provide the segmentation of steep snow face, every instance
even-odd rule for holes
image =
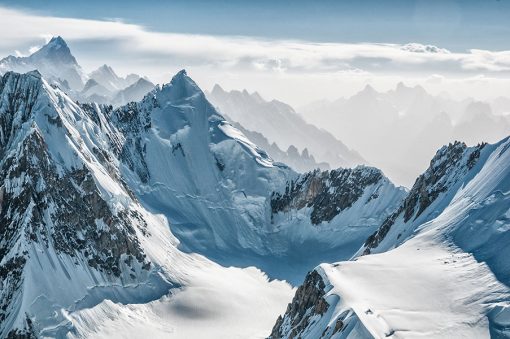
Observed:
[[[155,90],[139,104],[131,104],[109,113],[110,119],[126,137],[126,143],[119,155],[126,167],[123,175],[147,207],[166,215],[172,222],[172,229],[186,250],[198,251],[225,263],[244,266],[260,263],[258,257],[286,257],[291,255],[304,264],[298,269],[300,274],[324,259],[324,252],[328,251],[328,257],[342,258],[351,256],[361,243],[400,201],[405,193],[394,186],[378,171],[365,186],[360,182],[352,182],[357,194],[343,197],[348,201],[345,210],[330,211],[323,223],[313,221],[313,213],[306,199],[304,205],[286,206],[283,211],[272,210],[272,196],[284,191],[292,182],[301,180],[298,174],[282,164],[276,163],[261,149],[254,144],[242,133],[230,124],[214,109],[194,82],[182,71],[173,78],[171,83]],[[318,190],[335,200],[334,188],[326,184],[328,173],[314,172],[308,176],[323,176]],[[364,203],[376,210],[367,209],[361,224],[355,224],[353,204],[361,210]],[[268,264],[264,268],[287,279],[294,279],[275,266]],[[304,255],[319,243],[328,246],[310,255]],[[356,174],[371,176],[373,169],[359,168]],[[333,249],[348,243],[350,249],[340,254]],[[353,236],[332,240],[332,236],[346,232]],[[386,193],[384,197],[377,195],[379,191]],[[333,219],[338,213],[344,216]],[[320,208],[317,200],[314,208]]]
[[[158,336],[168,335],[168,330],[182,336],[193,332],[192,321],[200,321],[219,337],[235,336],[244,333],[255,336],[262,336],[290,296],[291,287],[285,282],[270,282],[261,271],[253,269],[224,268],[198,255],[189,255],[177,250],[178,241],[172,235],[166,218],[149,212],[141,206],[121,176],[119,156],[126,144],[126,137],[111,124],[103,112],[111,113],[111,109],[94,105],[77,105],[62,92],[52,87],[36,72],[22,75],[10,72],[0,78],[0,234],[0,337],[18,336],[64,337],[105,336],[116,328],[129,329],[135,332],[124,332],[124,336],[142,331],[149,319],[170,321],[168,326],[155,326],[153,333]],[[254,323],[248,308],[267,306],[271,309]],[[225,300],[239,300],[230,308],[225,307]],[[212,310],[223,309],[218,319],[212,316]],[[240,324],[230,330],[225,330],[228,322]],[[132,329],[133,317],[142,327]],[[204,298],[204,290],[210,298]]]
[[[357,153],[349,148],[340,141],[327,132],[307,123],[288,105],[277,100],[265,101],[257,92],[250,94],[246,90],[226,92],[216,84],[209,96],[212,103],[218,107],[219,111],[234,122],[238,123],[248,130],[260,132],[268,139],[270,143],[274,143],[280,148],[285,150],[292,146],[301,152],[305,149],[319,162],[327,162],[332,168],[343,167],[349,167],[366,163],[364,159]],[[307,167],[306,170],[312,170],[317,167]]]
[[[157,297],[168,290],[171,283],[159,276],[144,252],[139,239],[148,231],[143,211],[132,197],[132,193],[123,184],[114,168],[105,166],[109,160],[100,157],[101,149],[108,145],[107,135],[100,133],[96,124],[60,90],[52,89],[36,71],[24,75],[8,72],[0,80],[0,122],[2,159],[0,163],[1,197],[0,213],[1,227],[0,257],[1,305],[1,336],[28,331],[54,336],[67,329],[54,326],[66,321],[62,309],[76,305],[77,300],[87,297],[89,288],[100,285],[114,293],[115,288],[152,281],[145,293]],[[124,298],[136,291],[127,289]],[[94,303],[94,296],[89,296],[87,302]]]
[[[469,148],[463,143],[457,142],[441,148],[430,162],[430,166],[425,173],[418,177],[413,187],[398,209],[387,218],[376,232],[367,239],[363,249],[363,254],[385,251],[400,244],[410,237],[417,228],[424,223],[437,217],[451,202],[459,188],[466,184],[477,173],[484,162],[488,151],[484,152],[485,144],[481,144],[475,147]],[[476,166],[478,162],[482,163]]]
[[[406,193],[404,189],[397,189],[378,169],[362,166],[351,169],[341,169],[322,172],[318,170],[301,175],[296,179],[288,183],[284,191],[274,193],[271,198],[272,221],[288,239],[305,239],[312,234],[321,242],[323,246],[327,244],[327,248],[335,248],[338,256],[343,253],[342,257],[347,258],[355,252],[357,246],[364,236],[376,228],[378,224],[384,220],[402,200]]]
[[[121,131],[129,136],[130,143],[123,149],[121,158],[131,171],[124,174],[132,187],[138,187],[138,193],[142,200],[154,209],[164,213],[174,222],[173,230],[187,245],[196,249],[215,248],[249,248],[266,254],[268,249],[262,244],[259,234],[253,230],[269,223],[266,199],[273,187],[283,186],[287,177],[295,174],[284,167],[275,166],[269,157],[224,120],[208,102],[196,84],[182,71],[174,77],[170,83],[154,91],[139,104],[126,106],[111,113],[111,118]]]
[[[326,337],[338,338],[357,337],[358,329],[375,337],[389,336],[410,338],[425,337],[463,338],[509,337],[510,301],[509,250],[507,245],[510,234],[509,230],[510,154],[510,139],[506,138],[497,144],[468,148],[459,143],[442,148],[431,162],[431,168],[417,180],[416,186],[421,186],[419,196],[404,201],[408,213],[400,212],[398,218],[407,218],[413,222],[395,222],[386,236],[371,250],[387,252],[359,257],[353,261],[321,265],[314,272],[315,280],[309,275],[302,287],[313,285],[320,296],[304,304],[297,293],[293,303],[282,318],[278,320],[272,333],[280,337],[317,337],[321,333]],[[416,229],[412,236],[404,236],[405,241],[393,237],[392,228],[404,225]],[[423,214],[428,216],[415,225]]]
[[[81,90],[84,84],[86,77],[71,52],[65,41],[60,36],[53,38],[39,50],[27,57],[20,57],[8,56],[0,61],[0,73],[4,73],[7,71],[13,71],[21,73],[28,72],[36,69],[50,82],[59,84],[59,86],[65,89]]]

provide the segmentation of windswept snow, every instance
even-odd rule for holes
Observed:
[[[227,136],[237,141],[243,145],[253,156],[257,161],[260,164],[266,167],[273,167],[272,161],[267,155],[264,151],[259,148],[247,138],[239,130],[235,128],[231,125],[226,122],[219,125],[220,130]]]
[[[414,238],[396,249],[386,253],[362,257],[354,261],[330,265],[325,264],[320,266],[319,270],[330,284],[326,299],[334,311],[315,326],[322,330],[335,321],[344,311],[353,310],[365,328],[376,338],[392,336],[396,338],[482,338],[490,336],[490,322],[497,321],[491,317],[492,312],[497,312],[499,307],[510,309],[510,289],[498,281],[486,264],[477,262],[472,256],[454,247],[438,244],[431,240],[430,235]]]

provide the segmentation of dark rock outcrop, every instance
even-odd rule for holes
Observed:
[[[398,209],[393,213],[387,217],[378,230],[369,237],[364,244],[365,248],[363,254],[369,254],[373,248],[376,248],[386,236],[391,228],[401,215],[405,224],[406,223],[416,219],[437,199],[440,194],[445,192],[466,173],[474,167],[480,156],[481,150],[486,146],[485,142],[473,148],[468,148],[465,143],[456,141],[440,149],[431,161],[429,167],[424,174],[420,175],[405,199]],[[466,163],[461,162],[467,152],[469,152]]]
[[[324,221],[329,222],[342,211],[352,206],[362,195],[365,188],[378,182],[384,177],[378,169],[363,166],[359,166],[353,169],[340,169],[328,171],[323,171],[317,170],[303,174],[296,179],[287,184],[285,192],[273,192],[271,199],[271,208],[273,216],[279,212],[287,212],[291,210],[299,210],[305,207],[311,208],[311,222],[315,225],[319,224]]]
[[[274,339],[280,338],[284,336],[284,331],[291,338],[298,337],[301,332],[309,325],[310,318],[316,315],[323,315],[328,309],[329,305],[324,298],[325,292],[325,285],[320,274],[315,270],[308,273],[303,284],[298,288],[292,301],[288,306],[284,316],[279,316],[269,338]]]

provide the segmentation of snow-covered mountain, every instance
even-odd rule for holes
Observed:
[[[57,85],[73,99],[82,102],[93,102],[101,104],[110,104],[117,107],[132,101],[139,101],[156,86],[149,81],[136,74],[129,74],[125,77],[118,76],[111,67],[106,64],[86,75],[62,37],[58,36],[53,38],[45,45],[28,57],[20,57],[8,56],[0,61],[0,74],[10,71],[22,73],[37,70],[42,74],[49,83]]]
[[[110,102],[115,106],[121,106],[126,104],[130,102],[136,102],[142,100],[144,96],[152,90],[156,86],[151,82],[143,78],[139,78],[136,82],[116,92]]]
[[[27,57],[16,57],[12,55],[0,60],[0,74],[10,71],[22,73],[28,72],[37,69],[50,82],[59,84],[64,90],[81,90],[87,78],[78,64],[75,58],[72,54],[66,42],[59,36],[53,38],[45,45],[37,51]]]
[[[89,79],[85,84],[83,89],[79,92],[78,99],[87,102],[94,102],[100,104],[107,104],[110,100],[113,94],[112,92],[103,86],[93,79]]]
[[[72,98],[81,102],[92,102],[101,104],[112,105],[117,108],[130,102],[139,101],[156,86],[153,83],[146,79],[133,74],[129,75],[125,78],[121,78],[116,75],[111,67],[105,65],[93,72],[92,72],[89,79],[86,83],[83,89],[79,92],[74,92],[70,93]]]
[[[506,138],[495,144],[481,144],[473,148],[457,142],[441,148],[432,160],[426,172],[418,178],[402,205],[383,222],[378,231],[369,237],[353,261],[321,265],[309,273],[283,317],[278,319],[271,336],[275,338],[301,337],[305,338],[414,337],[455,338],[480,338],[485,337],[502,338],[510,336],[510,284],[509,241],[510,139]]]
[[[270,143],[265,136],[258,132],[252,131],[246,129],[238,123],[231,123],[246,136],[257,145],[263,149],[276,161],[284,163],[299,172],[303,173],[308,171],[311,169],[315,169],[330,170],[330,165],[325,162],[317,162],[312,154],[310,154],[306,147],[300,154],[296,147],[292,145],[285,151],[280,149],[276,143]]]
[[[329,133],[305,122],[302,117],[297,114],[291,106],[276,100],[266,101],[256,92],[251,94],[246,91],[226,91],[216,84],[213,89],[208,95],[211,101],[230,121],[238,123],[248,130],[255,131],[264,135],[270,143],[274,143],[281,149],[285,150],[292,146],[301,152],[306,148],[316,161],[328,163],[331,168],[344,167],[350,167],[367,163],[359,154],[348,147]],[[315,167],[307,167],[309,171]]]
[[[287,283],[269,280],[260,270],[243,267],[258,266],[271,276],[295,281],[319,262],[347,259],[403,199],[405,191],[396,187],[377,169],[365,167],[299,174],[282,164],[276,163],[217,112],[194,82],[182,70],[168,84],[154,89],[140,101],[114,109],[110,105],[77,104],[56,86],[50,85],[38,71],[25,74],[8,72],[0,78],[0,317],[0,336],[35,335],[50,337],[102,336],[141,333],[147,331],[161,337],[177,330],[184,336],[199,337],[201,323],[218,337],[267,335],[272,321],[290,298],[291,288]],[[250,310],[269,306],[270,310],[254,316]],[[221,266],[214,262],[235,264],[238,268]]]
[[[135,74],[131,74],[125,77],[126,78],[119,77],[111,67],[105,64],[93,71],[88,75],[89,79],[93,79],[111,92],[116,92],[121,90],[133,84],[139,80],[141,77]]]
[[[461,140],[472,146],[482,141],[495,142],[510,134],[510,120],[501,114],[505,102],[502,98],[494,111],[489,104],[468,99],[459,101],[443,96],[430,95],[422,86],[409,87],[400,82],[395,89],[380,93],[368,84],[362,91],[349,98],[342,98],[335,101],[320,101],[297,109],[307,121],[330,132],[350,146],[357,150],[373,165],[381,169],[396,183],[411,187],[416,177],[427,168],[427,162],[438,148],[454,140]],[[391,157],[387,154],[391,149]]]
[[[164,214],[172,224],[172,231],[179,239],[184,249],[204,254],[226,264],[248,266],[256,263],[269,274],[294,281],[314,262],[331,256],[342,258],[352,255],[354,247],[363,241],[362,237],[373,232],[376,226],[404,196],[403,189],[395,187],[379,170],[363,167],[327,172],[314,172],[301,175],[282,164],[276,163],[262,150],[223,118],[206,99],[203,93],[185,73],[181,72],[173,78],[171,83],[155,90],[141,102],[120,108],[111,118],[125,135],[129,135],[129,143],[124,147],[122,156],[131,171],[124,176],[142,201],[154,211]],[[338,194],[344,195],[345,204],[330,212],[325,222],[313,222],[315,201],[321,193],[321,198],[331,198]],[[321,191],[313,188],[304,198],[299,191],[285,192],[303,179],[321,185]],[[280,194],[285,194],[286,204],[283,209],[273,210],[273,204]],[[307,259],[289,266],[290,272],[283,271],[287,260],[303,257]],[[365,212],[359,218],[354,218],[356,208]],[[299,198],[303,202],[295,206],[292,201]],[[348,233],[353,236],[335,237],[340,233]],[[342,186],[355,181],[354,187]],[[313,254],[303,255],[314,247]],[[379,190],[388,194],[378,196]],[[341,246],[344,250],[336,251]]]

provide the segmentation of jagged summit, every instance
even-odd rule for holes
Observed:
[[[104,64],[90,74],[91,77],[93,77],[100,74],[109,76],[114,77],[118,77],[118,76],[110,66],[106,64]]]
[[[48,43],[32,54],[29,58],[36,60],[49,59],[56,63],[62,63],[69,64],[78,65],[76,59],[72,54],[67,44],[64,39],[59,36],[52,38]]]
[[[212,89],[211,92],[212,95],[218,95],[225,92],[225,91],[219,84],[215,84]]]
[[[66,46],[67,48],[67,44],[64,39],[60,36],[55,36],[57,37],[52,37],[48,43],[48,45],[61,46]]]
[[[181,100],[192,97],[197,96],[203,97],[203,100],[206,101],[205,96],[201,89],[198,86],[187,74],[186,70],[183,69],[173,76],[170,82],[163,85],[159,94],[157,95],[160,97],[164,97],[168,100]]]
[[[81,90],[85,81],[86,77],[83,73],[75,58],[72,54],[67,44],[62,37],[58,36],[53,38],[46,44],[28,57],[18,57],[10,56],[0,60],[0,72],[13,71],[21,73],[25,73],[36,69],[44,76],[46,80],[50,82],[66,88],[68,87],[72,90]]]

